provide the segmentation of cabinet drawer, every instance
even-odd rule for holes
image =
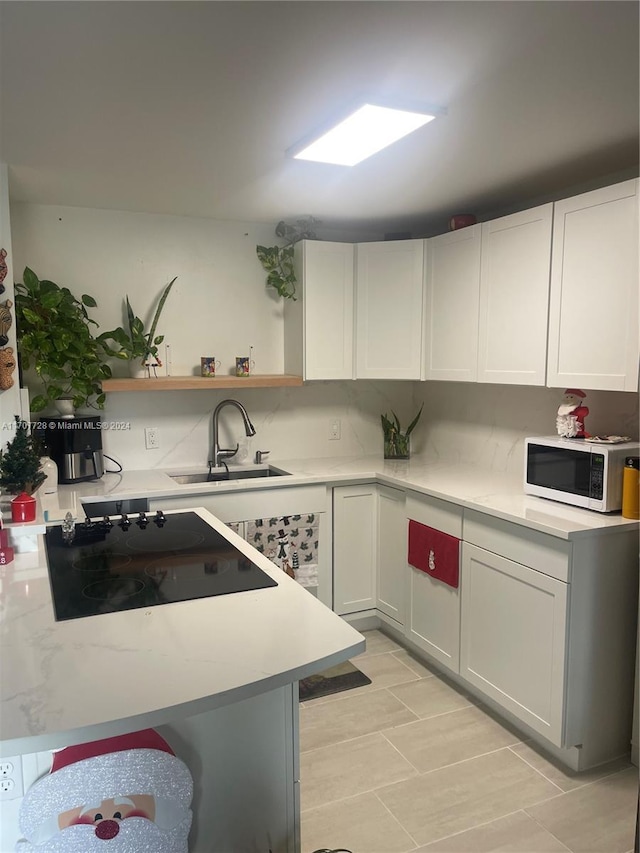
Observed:
[[[452,587],[458,588],[459,582],[459,551],[460,539],[429,527],[411,519],[409,523],[408,550],[408,561],[411,566]]]
[[[408,492],[406,505],[408,518],[458,538],[462,539],[462,521],[463,513],[462,508],[452,503],[436,498],[414,492]]]
[[[572,551],[572,543],[526,527],[471,510],[465,510],[464,519],[464,541],[536,570],[563,582],[570,581],[570,567]]]
[[[309,485],[262,489],[227,492],[216,494],[211,490],[195,492],[188,496],[173,496],[169,494],[161,498],[150,499],[149,508],[152,512],[158,509],[189,509],[201,506],[214,514],[225,523],[259,518],[292,515],[297,514],[327,512],[327,488],[323,485]]]

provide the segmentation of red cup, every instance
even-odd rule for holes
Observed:
[[[24,492],[23,492],[11,501],[11,507],[12,521],[16,523],[31,522],[35,520],[36,516],[36,499]]]

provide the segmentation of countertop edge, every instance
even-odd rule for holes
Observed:
[[[198,506],[198,496],[213,496],[315,485],[330,488],[343,485],[374,483],[425,495],[516,524],[564,540],[571,540],[599,535],[626,532],[638,529],[640,522],[617,515],[604,514],[537,497],[527,495],[506,475],[467,465],[427,460],[417,475],[394,464],[392,471],[385,471],[380,459],[368,457],[348,457],[342,460],[335,458],[312,460],[315,467],[324,466],[324,470],[312,472],[308,460],[284,460],[273,466],[288,472],[288,476],[184,485],[175,484],[168,472],[154,469],[129,472],[130,482],[149,480],[150,486],[117,485],[102,481],[102,491],[96,492],[95,482],[79,484],[81,488],[64,486],[58,487],[66,494],[77,493],[75,503],[119,499],[148,498],[152,500],[175,497],[193,497],[193,505]],[[44,523],[42,515],[48,504],[56,505],[56,495],[42,497],[39,522]],[[46,520],[47,525],[61,522],[59,510]],[[25,533],[30,525],[16,525]]]
[[[322,670],[343,662],[364,651],[366,643],[364,639],[338,652],[324,656],[292,670],[283,671],[252,683],[220,693],[208,695],[182,703],[140,714],[55,732],[31,735],[0,741],[0,757],[26,754],[57,749],[73,745],[123,734],[140,729],[151,728],[204,713],[242,701],[299,681]]]

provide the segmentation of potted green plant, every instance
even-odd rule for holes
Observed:
[[[162,292],[157,305],[149,331],[145,331],[144,322],[134,314],[128,295],[125,300],[127,320],[127,329],[120,327],[103,333],[97,338],[107,347],[110,340],[116,343],[117,349],[111,349],[111,353],[119,358],[129,360],[132,376],[150,376],[150,367],[161,366],[161,361],[158,355],[158,346],[164,341],[164,335],[156,335],[157,325],[168,296],[177,278],[175,276]]]
[[[384,437],[384,459],[406,459],[410,458],[410,435],[420,419],[424,403],[415,417],[408,426],[405,432],[402,432],[400,422],[397,415],[392,411],[393,420],[386,415],[381,415],[381,419]]]
[[[103,343],[93,336],[91,327],[98,324],[88,316],[87,308],[97,307],[95,299],[85,293],[79,301],[68,289],[48,280],[40,280],[30,268],[26,267],[23,274],[23,281],[15,284],[17,341],[23,369],[33,367],[45,390],[31,399],[31,411],[38,412],[64,399],[73,409],[83,407],[103,408],[105,400],[100,381],[111,377],[111,370],[107,363],[108,352]]]
[[[35,441],[29,432],[29,425],[15,414],[15,436],[0,453],[0,485],[7,493],[17,495],[24,492],[30,495],[43,483],[46,477],[41,468],[40,453]]]

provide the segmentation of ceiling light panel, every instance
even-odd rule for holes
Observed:
[[[353,166],[434,119],[437,114],[403,110],[369,104],[364,104],[340,123],[312,142],[289,150],[288,154],[296,159],[301,159],[340,165]]]

